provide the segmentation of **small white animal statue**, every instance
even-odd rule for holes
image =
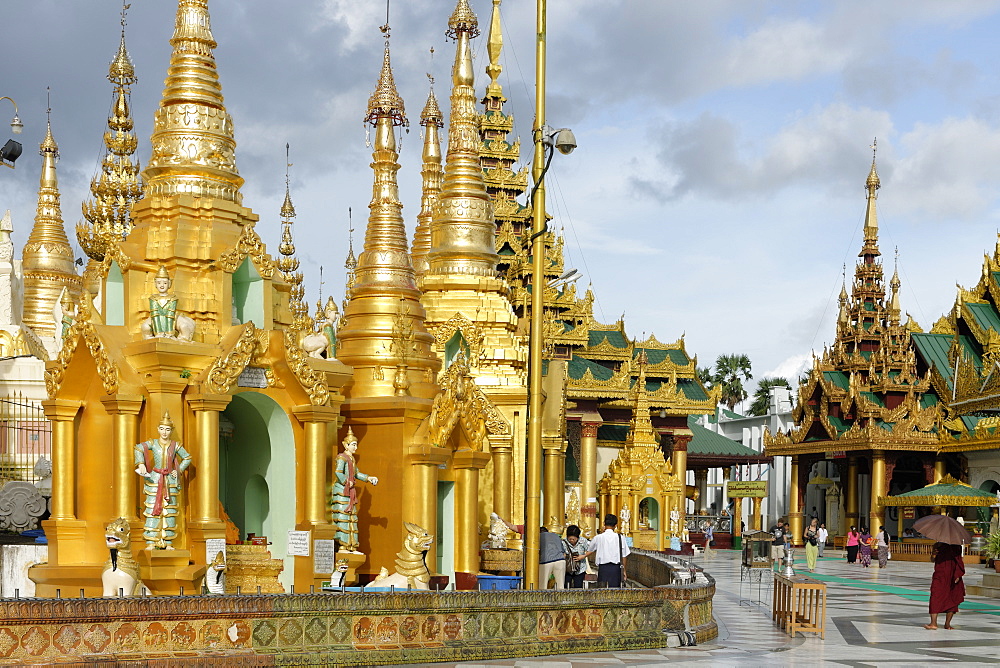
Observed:
[[[106,528],[106,543],[111,555],[102,573],[103,597],[120,596],[131,597],[137,595],[141,584],[139,573],[139,566],[132,556],[130,540],[130,527],[126,518],[117,518],[108,524]]]
[[[227,568],[224,553],[220,550],[209,566],[205,576],[205,580],[206,586],[210,594],[217,595],[225,594],[225,572]]]
[[[331,587],[341,587],[345,585],[346,574],[349,569],[349,560],[345,558],[337,561],[335,570],[333,572],[331,578]]]
[[[430,575],[425,562],[426,551],[430,548],[433,542],[433,536],[417,525],[405,521],[404,525],[408,532],[395,562],[396,572],[390,575],[387,568],[383,567],[378,578],[371,583],[371,587],[395,587],[399,589],[408,589],[429,590]]]

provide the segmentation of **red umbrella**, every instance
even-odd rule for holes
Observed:
[[[928,515],[914,522],[913,528],[927,538],[944,543],[958,545],[964,543],[971,543],[972,535],[961,523],[947,515]]]

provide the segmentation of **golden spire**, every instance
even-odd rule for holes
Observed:
[[[448,36],[457,40],[448,135],[448,150],[442,190],[432,223],[431,236],[432,247],[428,255],[428,274],[445,275],[457,274],[495,277],[498,258],[495,247],[495,227],[492,201],[486,189],[480,161],[480,141],[478,117],[475,110],[474,76],[470,40],[478,34],[477,20],[466,0],[459,0],[449,20]]]
[[[493,0],[493,5],[487,49],[489,56],[490,62],[486,69],[491,81],[487,88],[487,97],[503,98],[501,87],[497,80],[502,70],[499,60],[503,43],[500,16],[500,10],[501,0]]]
[[[443,117],[433,89],[434,78],[428,74],[431,85],[427,101],[421,114],[421,124],[424,128],[422,159],[422,186],[421,209],[417,217],[417,222],[411,255],[415,273],[418,278],[426,272],[428,265],[426,256],[431,246],[431,225],[434,206],[441,191],[443,172],[439,130],[443,125]]]
[[[235,162],[235,143],[232,120],[225,108],[213,53],[216,43],[212,35],[207,0],[178,0],[174,34],[170,41],[173,50],[160,106],[155,115],[151,159],[143,173],[148,195],[168,196],[183,193],[232,201],[238,204],[242,201],[239,189],[244,181],[238,174]]]
[[[425,316],[410,259],[396,175],[399,168],[395,128],[408,125],[403,105],[393,82],[389,51],[389,28],[387,24],[380,28],[386,37],[385,55],[377,86],[369,101],[365,122],[374,126],[374,143],[371,166],[374,172],[373,193],[363,249],[358,258],[344,313],[345,324],[338,333],[338,359],[356,368],[352,397],[392,396],[395,392],[393,379],[380,372],[383,366],[397,366],[397,372],[407,377],[409,369],[419,373],[419,382],[425,382],[424,369],[437,369],[439,363],[430,348],[433,338],[428,334],[424,325]],[[399,325],[400,317],[406,320],[408,346],[405,352],[399,351],[393,332]],[[375,367],[375,372],[361,371],[357,367]]]
[[[303,274],[299,272],[300,262],[295,255],[296,250],[294,245],[291,226],[296,213],[290,196],[289,159],[290,145],[286,143],[286,172],[285,181],[286,189],[284,201],[280,211],[282,227],[282,235],[278,250],[281,256],[277,260],[276,264],[284,279],[290,286],[289,293],[289,308],[293,317],[292,329],[301,330],[308,328],[308,306],[304,300]]]
[[[633,408],[628,439],[630,445],[640,444],[656,447],[659,443],[659,439],[651,424],[650,413],[650,406],[646,384],[646,368],[649,363],[645,349],[640,348],[636,358],[638,369],[638,376],[633,387]]]
[[[353,231],[354,233],[352,214],[352,209],[350,206],[348,210],[349,218],[349,250],[345,262],[346,275],[345,288],[346,293],[345,297],[349,297],[351,288],[354,284],[355,280],[355,274],[358,264],[353,248]]]
[[[126,10],[129,6],[124,4],[121,16],[121,38],[117,53],[109,67],[108,80],[115,85],[112,108],[108,118],[108,132],[104,133],[105,152],[98,172],[90,182],[91,197],[81,205],[85,221],[78,222],[76,230],[78,242],[89,258],[100,261],[111,247],[126,236],[132,227],[131,210],[133,203],[142,197],[142,186],[138,179],[139,167],[133,160],[137,145],[129,102],[131,85],[137,82],[133,65],[125,43]]]
[[[901,283],[898,273],[898,247],[895,251],[895,264],[893,277],[890,281],[891,295],[889,310],[889,319],[892,324],[899,324],[902,312],[900,303],[899,294]]]
[[[867,204],[864,227],[864,235],[865,243],[861,255],[869,254],[875,256],[881,255],[877,249],[878,225],[876,209],[877,191],[880,187],[880,181],[876,169],[876,161],[877,139],[872,143],[873,157],[871,169],[866,181],[867,199]]]
[[[63,225],[56,167],[60,152],[51,131],[51,121],[49,117],[45,139],[40,145],[42,164],[36,213],[33,227],[22,252],[22,264],[24,280],[23,305],[23,323],[41,337],[56,337],[57,332],[53,315],[54,308],[64,287],[70,291],[75,300],[79,295],[82,281],[75,271],[73,252]]]

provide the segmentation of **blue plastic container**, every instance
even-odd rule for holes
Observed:
[[[478,581],[480,591],[497,590],[506,590],[519,589],[521,585],[521,576],[507,576],[478,574]]]

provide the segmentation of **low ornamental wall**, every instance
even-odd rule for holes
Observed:
[[[54,663],[106,661],[142,661],[149,666],[173,666],[183,663],[232,666],[305,665],[374,665],[532,656],[666,646],[670,631],[692,630],[701,643],[717,636],[711,605],[715,587],[713,581],[692,585],[664,585],[645,588],[541,591],[425,592],[157,597],[122,599],[0,599],[0,663]],[[670,578],[668,566],[637,554],[628,560],[632,578]]]

